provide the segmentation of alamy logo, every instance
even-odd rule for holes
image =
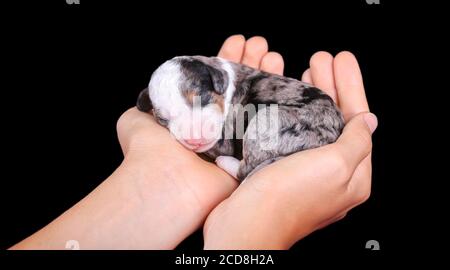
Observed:
[[[80,4],[80,0],[66,0],[66,3],[70,5],[75,4],[77,5]]]
[[[380,0],[366,0],[366,3],[370,5],[374,4],[378,4],[376,5],[380,4]]]
[[[65,248],[69,250],[80,250],[80,245],[78,241],[76,240],[68,240],[66,243]]]
[[[380,250],[380,245],[378,241],[376,240],[370,240],[366,242],[365,247],[366,249],[373,250]]]

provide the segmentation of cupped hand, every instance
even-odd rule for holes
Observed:
[[[346,123],[343,133],[335,143],[326,146],[297,153],[276,162],[260,170],[247,179],[209,215],[204,227],[205,249],[286,249],[305,236],[344,217],[349,210],[367,200],[371,189],[371,135],[377,125],[377,118],[372,114],[368,113],[369,109],[365,94],[360,70],[356,59],[350,52],[341,52],[335,57],[325,52],[318,52],[311,57],[309,69],[304,72],[302,80],[312,84],[327,92],[338,105],[343,113]]]
[[[145,200],[142,205],[162,205],[156,214],[161,215],[170,222],[171,232],[177,232],[166,236],[167,240],[159,246],[153,246],[153,248],[173,248],[185,238],[200,227],[213,208],[232,193],[238,185],[235,179],[214,164],[207,162],[200,158],[193,152],[186,149],[171,136],[168,130],[158,124],[150,114],[144,113],[132,108],[122,115],[117,124],[118,137],[125,157],[123,168],[136,176],[135,180],[141,196]],[[283,60],[279,54],[268,51],[267,41],[261,37],[253,37],[246,41],[240,34],[229,38],[225,41],[219,53],[220,57],[257,68],[262,68],[267,71],[282,74]],[[149,219],[153,218],[149,214]]]

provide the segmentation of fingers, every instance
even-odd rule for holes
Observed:
[[[349,124],[353,121],[352,117],[360,113],[370,111],[365,94],[361,72],[357,61],[354,55],[349,52],[341,52],[335,58],[333,64],[335,80],[339,105],[346,121],[350,120]],[[371,155],[370,153],[358,163],[355,163],[363,156],[370,147],[371,141],[365,144],[365,150],[363,141],[368,140],[368,133],[354,130],[352,135],[338,139],[347,144],[351,144],[350,140],[355,140],[355,145],[360,143],[360,153],[353,162],[353,165],[358,164],[355,169],[347,186],[347,190],[352,199],[352,205],[347,209],[350,209],[357,205],[361,204],[369,198],[371,189]],[[371,114],[365,114],[364,117],[371,132],[375,131],[377,124],[377,119]]]
[[[306,69],[302,75],[301,80],[302,81],[306,83],[313,84],[310,70],[308,67],[307,71]]]
[[[284,61],[281,55],[275,52],[268,52],[268,45],[265,38],[257,36],[253,37],[246,41],[244,35],[233,35],[226,39],[221,48],[218,54],[219,57],[265,71],[274,74],[282,75],[284,70]]]
[[[334,149],[344,161],[349,174],[353,174],[358,165],[369,155],[372,149],[371,135],[377,127],[377,119],[375,115],[371,113],[361,113],[350,120],[346,125],[339,139],[332,145],[332,149]]]
[[[264,55],[261,61],[260,69],[267,72],[279,75],[283,75],[284,67],[284,61],[282,57],[279,53],[275,52],[269,52],[265,55]]]
[[[344,115],[345,120],[347,121],[355,115],[359,113],[369,111],[369,107],[366,99],[362,77],[358,63],[354,55],[349,52],[340,52],[335,58],[333,63],[336,89],[337,89],[339,105]]]
[[[256,69],[260,67],[261,61],[264,55],[266,55],[268,51],[268,45],[266,39],[262,37],[257,36],[249,39],[245,44],[244,54],[242,60],[242,64],[249,66]]]
[[[218,54],[219,57],[238,63],[241,61],[244,52],[245,44],[245,37],[242,35],[233,35],[226,39],[221,48]]]
[[[310,72],[313,85],[327,93],[336,103],[337,100],[337,94],[334,80],[333,67],[333,56],[327,52],[321,51],[316,53],[311,57],[310,62]]]

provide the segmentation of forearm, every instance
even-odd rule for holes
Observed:
[[[14,249],[64,249],[68,240],[77,240],[81,249],[168,249],[173,248],[188,235],[198,227],[201,221],[197,217],[193,207],[185,202],[182,194],[168,185],[175,183],[174,178],[182,177],[175,171],[165,171],[158,168],[151,168],[152,164],[148,164],[146,168],[134,161],[125,160],[117,170],[92,192],[82,200],[48,225],[36,233],[11,248]]]

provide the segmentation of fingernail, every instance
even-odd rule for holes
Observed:
[[[371,132],[371,134],[375,131],[378,125],[378,121],[376,116],[372,113],[369,113],[364,115],[364,119],[369,128]]]

